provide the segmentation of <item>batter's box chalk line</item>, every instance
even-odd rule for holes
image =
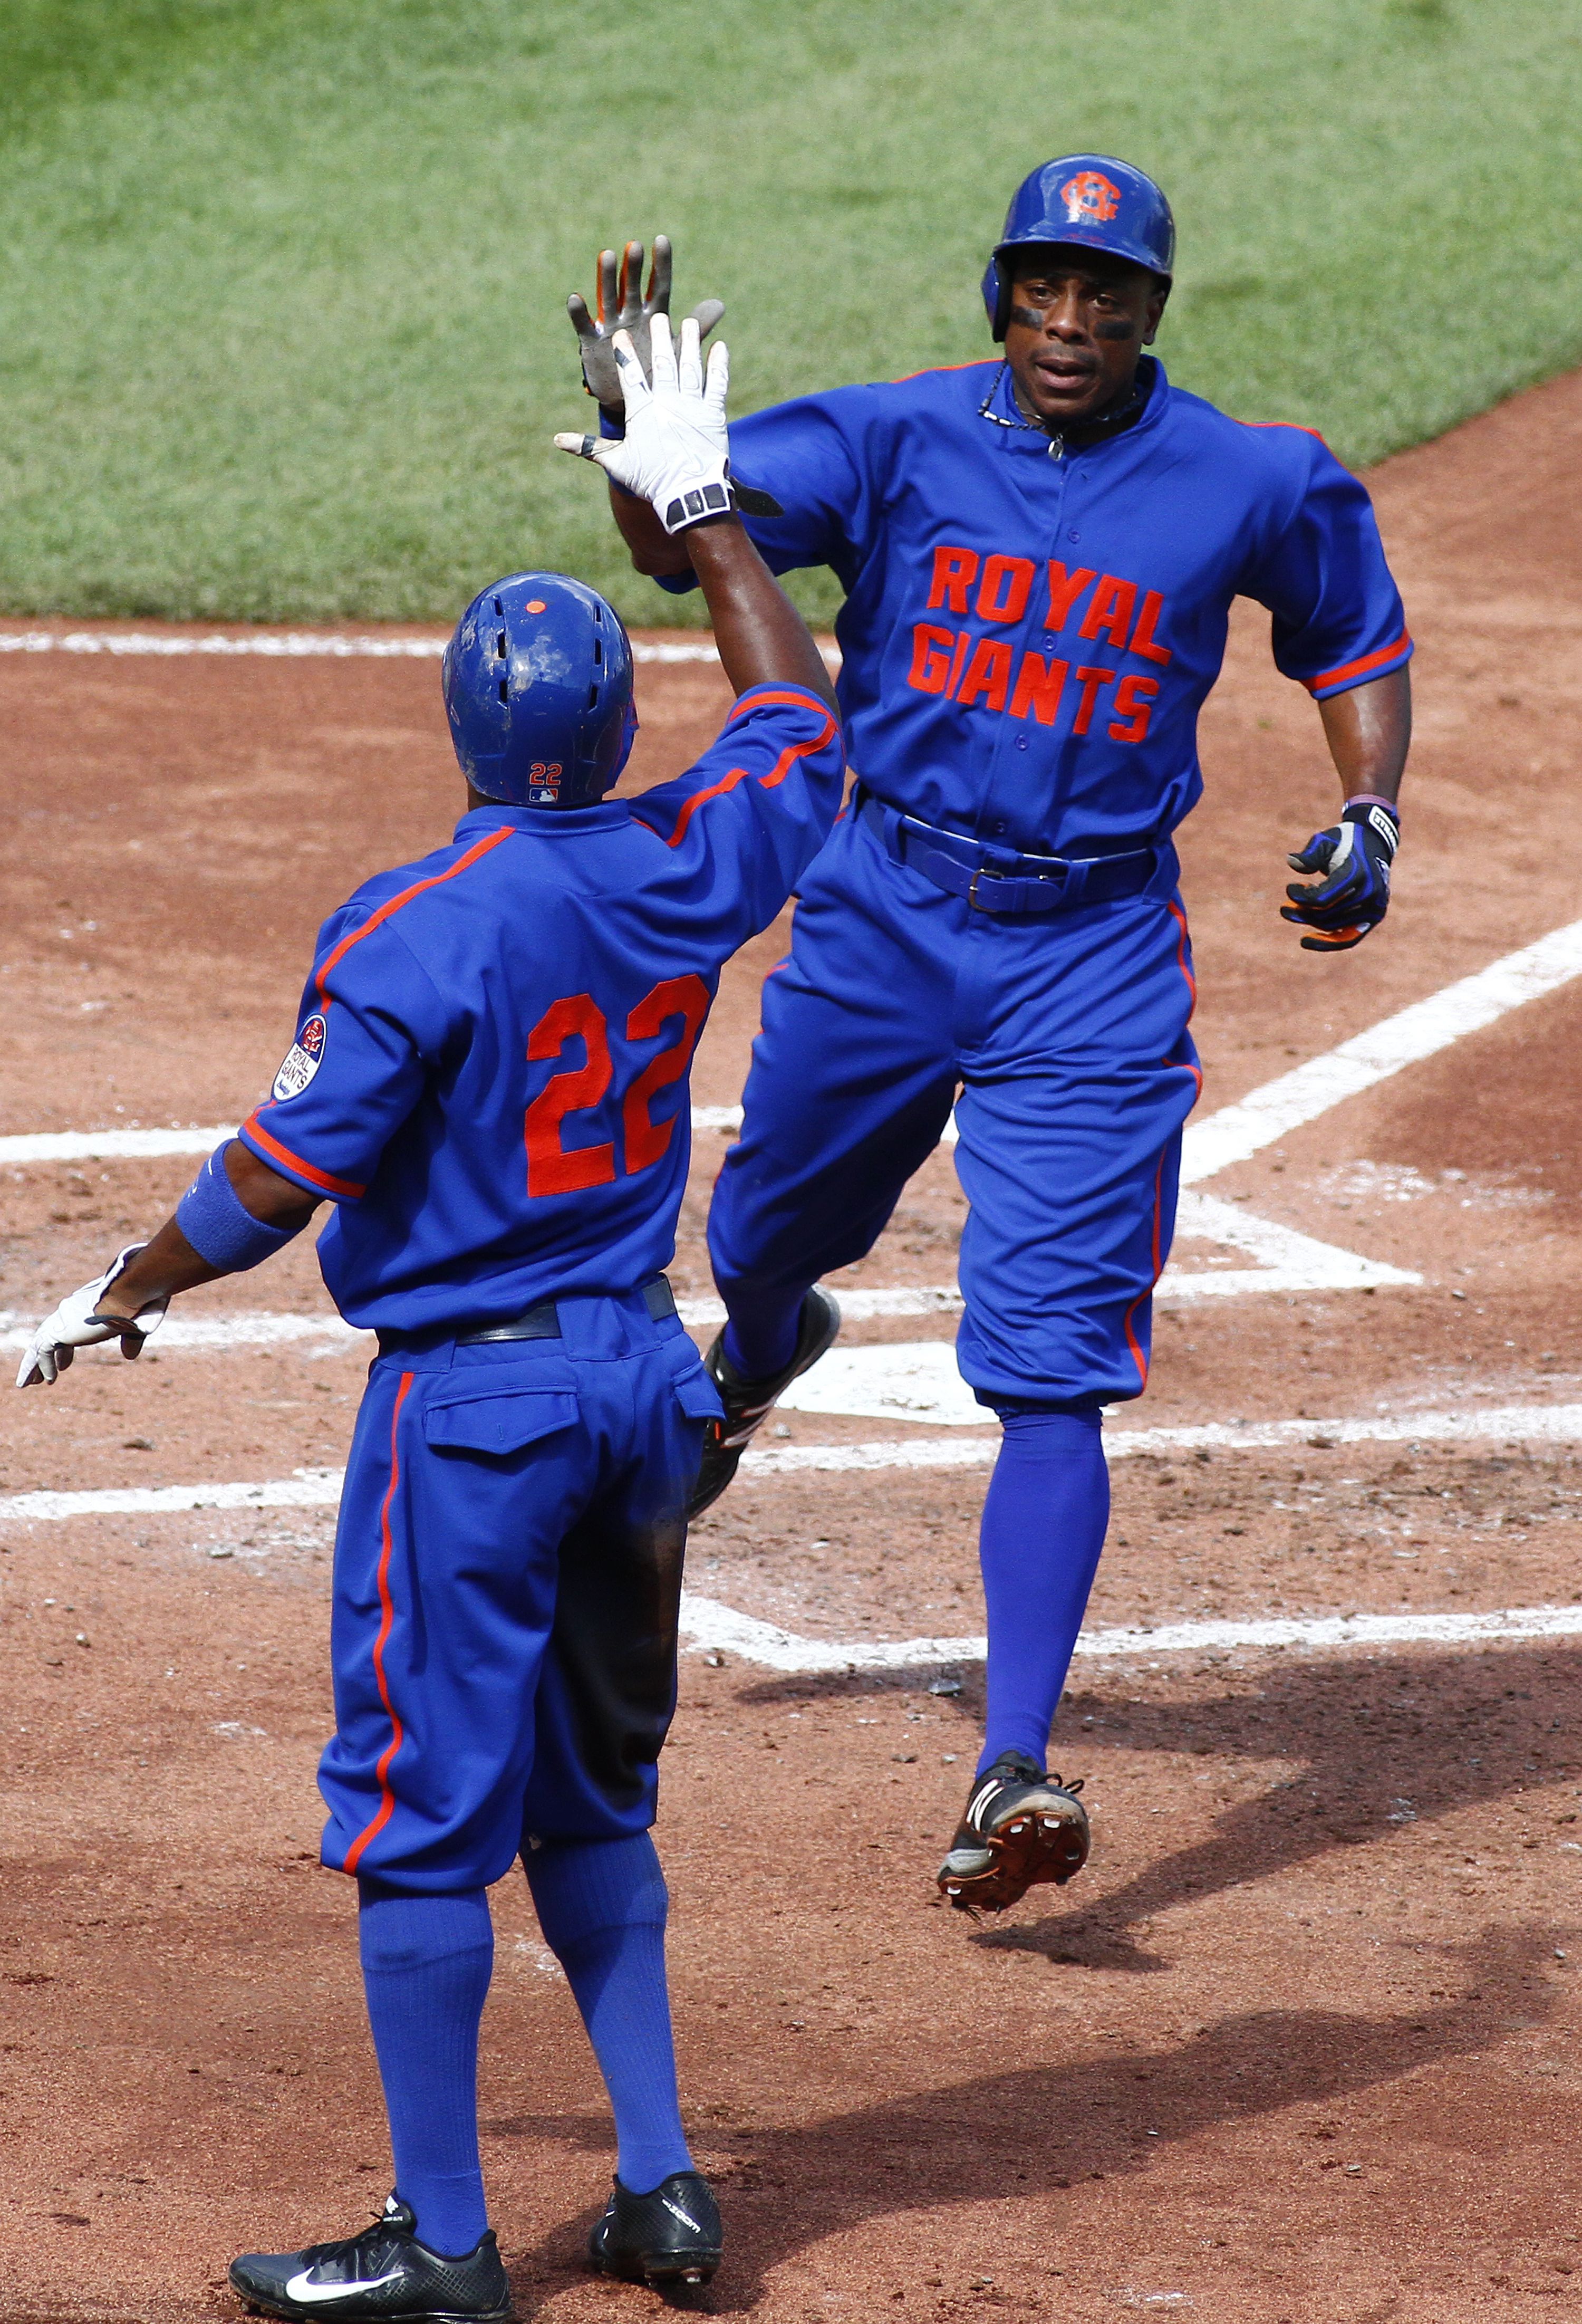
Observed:
[[[1582,920],[1562,927],[1393,1016],[1185,1129],[1177,1231],[1183,1239],[1212,1241],[1257,1260],[1255,1268],[1166,1269],[1155,1296],[1164,1303],[1277,1292],[1363,1289],[1420,1282],[1421,1277],[1315,1239],[1191,1188],[1255,1154],[1339,1103],[1582,974]],[[205,1154],[235,1131],[233,1126],[174,1126],[0,1135],[0,1166]],[[165,1326],[164,1347],[210,1349],[329,1339],[346,1329],[335,1321],[266,1315]],[[281,640],[145,640],[133,646],[95,632],[61,640],[39,632],[0,650],[285,650]],[[841,1295],[850,1317],[960,1312],[953,1285]],[[298,639],[292,650],[409,650],[421,641]],[[741,1124],[740,1106],[694,1106],[694,1132],[730,1131]],[[717,1300],[686,1302],[683,1320],[709,1328],[723,1319]],[[665,655],[693,645],[653,648]],[[5,1344],[25,1345],[14,1330]],[[953,1117],[943,1142],[955,1141]]]
[[[1176,1623],[1085,1631],[1076,1645],[1079,1657],[1147,1659],[1222,1651],[1470,1645],[1582,1637],[1582,1606],[1541,1606],[1453,1614],[1339,1615]],[[1231,1452],[1307,1443],[1318,1434],[1336,1443],[1411,1441],[1582,1443],[1582,1406],[1498,1408],[1478,1413],[1381,1416],[1369,1419],[1231,1425],[1110,1432],[1105,1440],[1110,1460],[1141,1452],[1180,1452],[1209,1444]],[[809,1638],[698,1594],[685,1592],[681,1629],[691,1650],[725,1655],[784,1674],[950,1665],[983,1658],[983,1637],[923,1637],[899,1640]],[[39,1523],[125,1515],[146,1517],[199,1510],[328,1507],[339,1500],[344,1471],[303,1468],[284,1480],[23,1494],[0,1499],[0,1523]],[[747,1455],[742,1466],[784,1473],[792,1469],[830,1471],[988,1463],[993,1445],[908,1444],[803,1448]],[[919,1457],[938,1452],[952,1457],[943,1463]]]
[[[1455,1615],[1346,1616],[1192,1622],[1083,1631],[1073,1650],[1077,1658],[1145,1660],[1239,1650],[1250,1652],[1471,1645],[1582,1637],[1582,1606],[1544,1606]],[[813,1639],[742,1614],[704,1597],[684,1593],[681,1627],[692,1652],[722,1654],[789,1675],[947,1665],[983,1660],[988,1650],[985,1637],[922,1637],[897,1641]]]
[[[1102,1440],[1108,1461],[1214,1449],[1230,1453],[1304,1446],[1400,1443],[1575,1444],[1582,1442],[1582,1406],[1497,1406],[1451,1412],[1428,1410],[1326,1419],[1305,1416],[1281,1421],[1211,1423],[1154,1427],[1106,1427]],[[345,1473],[339,1468],[296,1469],[288,1480],[31,1492],[0,1497],[0,1523],[52,1522],[116,1514],[170,1514],[200,1509],[336,1506]],[[998,1434],[984,1434],[970,1440],[929,1438],[831,1444],[750,1447],[742,1457],[741,1472],[747,1478],[990,1466],[998,1452]]]
[[[1155,1657],[1216,1651],[1488,1644],[1504,1640],[1582,1637],[1582,1607],[1546,1606],[1479,1613],[1333,1616],[1181,1623],[1084,1632],[1075,1651],[1085,1657]],[[1491,1407],[1485,1410],[1107,1430],[1103,1443],[1109,1461],[1144,1454],[1173,1454],[1209,1448],[1233,1452],[1308,1445],[1318,1439],[1329,1446],[1370,1443],[1495,1443],[1534,1445],[1582,1443],[1582,1406]],[[810,1639],[694,1592],[685,1592],[681,1611],[682,1633],[693,1650],[724,1654],[778,1673],[815,1674],[862,1669],[897,1669],[980,1659],[987,1650],[984,1637]],[[0,1526],[122,1517],[147,1517],[212,1510],[335,1508],[345,1473],[340,1469],[299,1469],[286,1480],[24,1493],[0,1498]],[[989,1466],[998,1447],[996,1439],[980,1437],[748,1450],[741,1469],[750,1477]]]

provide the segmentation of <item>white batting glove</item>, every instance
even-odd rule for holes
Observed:
[[[95,1318],[98,1302],[132,1259],[146,1246],[140,1243],[125,1247],[102,1275],[68,1296],[38,1328],[19,1368],[15,1386],[52,1385],[60,1373],[70,1367],[77,1349],[121,1338],[124,1356],[134,1357],[164,1319],[169,1297],[152,1302],[131,1319]]]
[[[556,434],[557,447],[598,464],[630,493],[650,503],[667,533],[675,534],[704,519],[730,513],[737,503],[729,474],[729,438],[725,414],[729,355],[723,342],[712,346],[704,376],[698,322],[691,316],[682,325],[678,364],[667,316],[657,313],[651,318],[652,387],[647,383],[628,332],[617,331],[612,343],[625,401],[626,433],[621,441],[571,433]]]

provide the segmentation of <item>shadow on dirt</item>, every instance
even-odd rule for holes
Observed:
[[[1557,1932],[1532,1927],[1490,1931],[1449,1957],[1460,1962],[1467,1989],[1441,2005],[1373,2018],[1322,2010],[1246,2012],[1168,2046],[961,2081],[794,2128],[760,2130],[734,2143],[745,2151],[719,2180],[731,2238],[725,2271],[713,2292],[683,2303],[708,2313],[740,2314],[756,2305],[768,2273],[809,2246],[891,2213],[1002,2200],[1020,2187],[1038,2197],[1090,2180],[1143,2172],[1174,2142],[1298,2105],[1322,2106],[1425,2066],[1477,2052],[1503,2034],[1513,2006],[1531,2023],[1554,2015],[1560,1997],[1543,1974]],[[564,2288],[567,2268],[579,2264],[592,2213],[556,2227],[512,2273],[520,2314],[529,2319]],[[534,2117],[533,2132],[587,2144],[592,2122]],[[1320,2122],[1309,2134],[1322,2140],[1333,2132]]]
[[[1546,1645],[1444,1655],[1419,1653],[1264,1665],[1261,1687],[1185,1702],[1129,1701],[1088,1690],[1062,1705],[1062,1760],[1086,1764],[1090,1791],[1102,1805],[1101,1755],[1107,1748],[1284,1761],[1293,1772],[1222,1812],[1206,1837],[1164,1856],[1082,1909],[975,1932],[972,1941],[987,1948],[1036,1951],[1061,1962],[1144,1970],[1165,1965],[1127,1935],[1171,1907],[1286,1870],[1336,1848],[1388,1841],[1412,1825],[1551,1784],[1573,1765],[1565,1756],[1582,1665],[1582,1651]],[[1543,1829],[1528,1844],[1554,1846],[1577,1827],[1572,1802],[1533,1803]]]
[[[1108,1750],[1283,1762],[1292,1772],[1219,1813],[1207,1836],[1162,1857],[1136,1877],[1072,1912],[978,1930],[971,1941],[985,1948],[1038,1951],[1061,1963],[1145,1971],[1166,1966],[1127,1933],[1173,1906],[1279,1872],[1339,1847],[1389,1840],[1412,1825],[1546,1785],[1578,1767],[1568,1747],[1582,1668],[1582,1646],[1539,1643],[1438,1653],[1421,1649],[1252,1663],[1234,1691],[1139,1700],[1121,1691],[1139,1684],[1135,1674],[1085,1683],[1062,1699],[1051,1757],[1067,1776],[1083,1775],[1088,1798],[1103,1812],[1103,1755]],[[853,1693],[925,1692],[929,1674],[913,1671],[777,1682],[743,1691],[742,1701],[763,1703]],[[981,1666],[965,1671],[957,1705],[970,1727],[981,1721]],[[1539,1809],[1552,1843],[1563,1840],[1560,1821],[1582,1841],[1573,1802]],[[1104,1878],[1103,1843],[1074,1895],[1087,1896]],[[1146,1683],[1156,1689],[1169,1681],[1151,1673]]]

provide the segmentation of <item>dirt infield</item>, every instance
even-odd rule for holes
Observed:
[[[676,1898],[673,1957],[688,2124],[726,2206],[729,2260],[702,2311],[790,2324],[986,2313],[1084,2324],[1133,2309],[1245,2324],[1456,2324],[1582,2300],[1580,1641],[1546,1639],[1258,1652],[1192,1634],[1077,1663],[1055,1756],[1095,1803],[1096,1856],[1079,1885],[977,1929],[938,1906],[931,1872],[960,1807],[981,1701],[977,1665],[775,1672],[734,1651],[686,1657],[658,1833]],[[333,1489],[308,1481],[295,1505],[0,1517],[5,1877],[0,1892],[0,2320],[230,2317],[230,2255],[345,2231],[383,2199],[389,2166],[360,2002],[349,1888],[316,1865]],[[1581,1405],[1582,979],[1339,1104],[1204,1187],[1219,1201],[1417,1278],[1373,1289],[1173,1296],[1159,1308],[1154,1384],[1115,1427],[1304,1419],[1312,1434],[1281,1448],[1158,1450],[1122,1460],[1093,1629],[1330,1614],[1451,1615],[1581,1602],[1582,1464],[1564,1444],[1476,1432],[1489,1409]],[[1,1135],[235,1121],[284,1050],[317,920],[364,874],[446,834],[456,795],[433,661],[130,657],[0,654],[8,796]],[[1582,913],[1573,773],[1582,744],[1581,375],[1540,389],[1377,473],[1378,504],[1418,639],[1419,728],[1394,914],[1357,954],[1315,961],[1275,917],[1284,851],[1332,810],[1317,719],[1268,664],[1262,616],[1242,618],[1203,733],[1209,794],[1184,835],[1209,1112]],[[991,1445],[991,1430],[796,1410],[770,1450],[900,1446],[884,1471],[759,1469],[695,1530],[688,1581],[707,1600],[826,1645],[978,1630],[974,1532],[985,1468],[907,1466],[907,1447]],[[290,1480],[341,1462],[366,1351],[328,1337],[85,1360],[58,1392],[0,1401],[5,1495]],[[519,1881],[495,1892],[500,1970],[484,2025],[485,2165],[521,2314],[555,2320],[657,2312],[653,2296],[593,2282],[578,2257],[613,2161],[592,2063]],[[0,1150],[9,1322],[33,1317],[167,1204],[192,1174],[184,1157],[13,1162]],[[962,1206],[942,1148],[853,1288],[948,1286]],[[636,788],[700,748],[727,698],[716,670],[644,668]],[[703,1047],[694,1101],[733,1103],[777,932],[735,964]],[[310,1250],[191,1298],[187,1317],[323,1314]],[[700,1224],[727,1132],[702,1130],[674,1280],[684,1298],[710,1292]],[[1324,1423],[1436,1411],[1467,1424],[1462,1442],[1338,1440]],[[857,1349],[948,1340],[947,1313],[869,1315],[843,1335]],[[1187,1277],[1227,1260],[1204,1235],[1179,1254]]]

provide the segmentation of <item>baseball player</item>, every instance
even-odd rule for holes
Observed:
[[[980,1528],[989,1635],[987,1738],[967,1806],[938,1877],[953,1904],[996,1908],[1081,1869],[1090,1838],[1077,1788],[1045,1772],[1050,1730],[1108,1525],[1100,1411],[1146,1385],[1152,1290],[1171,1248],[1182,1128],[1198,1093],[1191,949],[1171,835],[1200,795],[1196,716],[1219,670],[1234,596],[1268,607],[1276,666],[1314,696],[1344,798],[1339,817],[1293,856],[1288,909],[1310,950],[1347,950],[1384,918],[1410,723],[1409,637],[1366,490],[1307,429],[1242,425],[1171,384],[1151,347],[1172,286],[1175,230],[1161,189],[1124,161],[1076,153],[1037,168],[1016,191],[981,286],[997,355],[977,364],[795,399],[736,424],[732,460],[750,532],[773,570],[828,564],[842,583],[841,702],[859,788],[800,892],[790,957],[767,982],[740,1139],[728,1155],[709,1217],[711,1259],[730,1320],[707,1358],[725,1408],[707,1443],[693,1513],[722,1493],[767,1411],[833,1341],[839,1310],[816,1278],[864,1257],[956,1107],[959,1175],[971,1206],[961,1245],[961,1371],[1004,1429]],[[619,491],[613,511],[638,567],[674,591],[694,586],[685,546]],[[575,308],[586,381],[620,429],[606,384],[609,331]]]
[[[289,2319],[505,2319],[510,2301],[480,2179],[475,2089],[479,2021],[492,1964],[487,1889],[521,1855],[540,1922],[580,2007],[614,2109],[619,2169],[591,2257],[608,2274],[655,2283],[707,2281],[721,2257],[720,2214],[689,2153],[679,2115],[664,1959],[667,1891],[652,1840],[658,1754],[673,1711],[685,1503],[716,1398],[665,1280],[689,1157],[688,1066],[726,957],[771,920],[831,828],[843,781],[842,741],[820,652],[731,513],[722,346],[712,351],[705,390],[695,321],[684,325],[679,373],[664,321],[653,327],[653,392],[622,341],[627,434],[600,456],[691,548],[736,702],[719,740],[685,774],[630,800],[607,799],[635,733],[630,645],[612,608],[577,582],[540,571],[508,576],[473,601],[446,651],[444,693],[469,803],[451,844],[368,881],[322,928],[295,1040],[266,1099],[210,1160],[163,1228],[58,1307],[33,1339],[18,1381],[51,1381],[80,1347],[116,1337],[134,1355],[176,1292],[258,1264],[333,1204],[318,1250],[339,1312],[379,1339],[349,1457],[336,1544],[332,1631],[336,1730],[323,1757],[324,1862],[357,1878],[367,2003],[389,2112],[397,2184],[380,2221],[344,2240],[236,2260],[230,2280],[254,2309]]]

